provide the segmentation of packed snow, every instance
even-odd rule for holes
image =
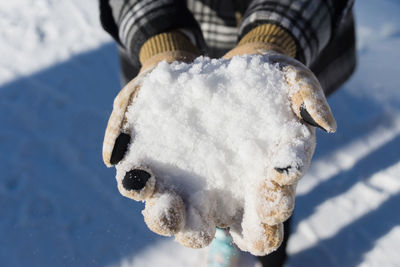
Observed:
[[[150,232],[143,221],[142,204],[120,196],[114,179],[115,171],[105,168],[101,158],[101,146],[112,101],[120,88],[116,46],[101,28],[98,19],[97,1],[18,0],[0,2],[0,31],[2,58],[0,65],[0,192],[0,266],[198,266],[205,258],[206,249],[195,250],[182,247],[171,239],[166,240]],[[338,124],[338,132],[332,135],[317,131],[317,145],[315,155],[308,172],[299,183],[291,237],[289,243],[289,266],[398,266],[400,262],[400,214],[397,210],[400,199],[400,85],[397,66],[400,59],[400,3],[396,0],[357,0],[355,10],[357,23],[358,51],[358,66],[354,75],[341,89],[328,99]]]

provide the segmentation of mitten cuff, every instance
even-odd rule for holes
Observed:
[[[155,35],[146,41],[140,49],[139,58],[142,65],[151,58],[159,54],[164,54],[167,52],[174,52],[178,51],[185,52],[189,54],[200,55],[199,51],[191,41],[182,33],[178,31],[172,31]]]
[[[286,55],[294,58],[296,55],[296,44],[294,40],[289,33],[282,28],[274,24],[263,24],[256,27],[246,34],[240,41],[237,46],[240,46],[251,43],[263,43],[269,45],[269,46],[278,48],[280,51]]]

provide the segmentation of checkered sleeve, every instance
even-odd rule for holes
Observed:
[[[141,47],[148,39],[158,34],[177,29],[185,29],[190,31],[195,37],[198,44],[203,43],[201,30],[197,22],[187,8],[185,0],[100,0],[100,18],[104,29],[112,35],[126,51],[133,61],[138,62],[138,58]]]
[[[279,26],[288,32],[292,37],[296,44],[296,58],[307,65],[311,64],[318,55],[329,42],[342,15],[351,5],[353,1],[339,0],[254,0],[249,3],[246,11],[243,16],[242,22],[239,31],[240,38],[256,27],[262,24],[271,24]]]

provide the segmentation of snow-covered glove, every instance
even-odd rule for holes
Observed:
[[[141,48],[139,56],[142,66],[138,75],[125,86],[114,99],[113,110],[108,122],[103,143],[103,160],[108,168],[118,163],[124,156],[130,142],[131,138],[129,131],[126,127],[126,119],[125,114],[128,107],[139,91],[143,80],[146,76],[159,62],[164,61],[170,63],[178,61],[185,62],[190,62],[200,55],[198,50],[182,32],[178,31],[173,31],[159,34],[149,39]],[[123,186],[119,184],[119,187]]]
[[[108,122],[103,143],[103,161],[109,168],[122,160],[132,140],[133,135],[126,126],[127,121],[126,116],[127,109],[140,90],[142,81],[147,75],[159,62],[164,61],[170,63],[178,61],[185,62],[190,62],[200,55],[199,51],[189,40],[184,34],[179,31],[170,32],[159,34],[149,39],[142,47],[139,55],[142,67],[137,77],[128,83],[119,93],[114,101],[113,110]],[[139,201],[146,200],[146,210],[144,214],[145,220],[151,230],[162,235],[171,235],[179,230],[183,221],[184,213],[184,205],[182,199],[170,188],[166,188],[157,182],[150,169],[146,169],[142,166],[136,168],[132,165],[132,169],[126,173],[122,179],[117,177],[118,187],[121,194],[129,198]],[[156,217],[151,214],[151,207],[155,205],[161,197],[163,203],[168,202],[169,206],[168,212]]]
[[[270,54],[269,61],[278,63],[282,69],[286,72],[286,80],[293,88],[293,93],[290,97],[294,113],[301,119],[309,124],[320,128],[330,133],[336,131],[336,123],[319,82],[310,69],[294,58],[296,54],[296,46],[293,40],[288,33],[278,26],[271,24],[265,24],[257,27],[244,36],[236,47],[227,53],[224,57],[228,59],[238,55],[266,54]]]
[[[278,26],[271,24],[264,24],[255,28],[244,36],[236,47],[227,53],[224,58],[228,59],[240,55],[268,55],[268,62],[278,64],[285,74],[285,79],[290,88],[288,97],[293,111],[300,120],[311,126],[319,127],[327,132],[336,132],[336,123],[319,82],[311,70],[294,58],[296,54],[296,45],[288,33]],[[280,244],[283,237],[283,229],[282,222],[291,216],[294,207],[295,191],[298,180],[304,175],[306,168],[289,162],[275,162],[276,166],[270,168],[264,183],[257,188],[258,200],[246,209],[255,209],[256,215],[249,212],[249,216],[253,216],[254,225],[239,225],[231,227],[230,232],[235,242],[242,250],[246,250],[259,255],[274,249]],[[311,132],[309,146],[304,148],[305,162],[307,166],[311,160],[315,146],[315,130],[310,128]],[[296,146],[288,139],[288,143],[282,142],[271,154],[276,155],[290,151],[292,146]],[[254,236],[252,227],[265,227],[264,236]]]

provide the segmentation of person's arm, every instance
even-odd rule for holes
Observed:
[[[353,0],[341,0],[337,1],[323,0],[312,0],[308,1],[296,0],[283,1],[279,0],[252,0],[243,15],[239,31],[239,41],[236,47],[226,54],[224,58],[230,58],[236,55],[251,54],[262,54],[268,52],[276,52],[279,56],[275,56],[275,60],[287,69],[295,73],[298,81],[292,81],[294,86],[300,85],[299,79],[305,82],[313,80],[312,84],[308,83],[307,87],[303,86],[305,91],[300,90],[291,98],[293,111],[302,119],[312,125],[320,127],[329,132],[335,131],[336,125],[325,98],[324,93],[316,77],[306,66],[310,66],[334,37],[343,22],[353,3]]]
[[[195,38],[200,50],[203,49],[202,44],[204,43],[200,27],[186,6],[185,1],[181,0],[100,0],[100,17],[103,28],[118,42],[120,46],[131,59],[131,62],[138,64],[141,50],[146,41],[157,35],[179,29],[184,29],[190,31]],[[166,38],[157,43],[152,43],[155,47],[154,53],[165,49],[160,47],[162,42],[168,46],[175,45],[174,50],[183,50],[179,47],[176,47],[176,43],[170,44],[171,38]]]
[[[347,13],[351,8],[354,0],[312,0],[308,1],[296,0],[289,0],[285,1],[277,0],[255,0],[250,2],[243,16],[239,32],[241,43],[257,41],[276,45],[287,51],[288,55],[295,58],[304,64],[308,66],[316,59],[318,55],[328,44],[335,34]]]

